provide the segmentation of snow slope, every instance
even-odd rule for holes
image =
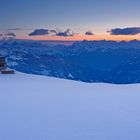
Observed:
[[[120,85],[98,84],[91,84],[79,82],[58,79],[32,75],[18,73],[14,75],[0,75],[0,140],[139,140],[140,138],[140,85]]]

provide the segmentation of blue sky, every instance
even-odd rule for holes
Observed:
[[[140,1],[138,0],[0,0],[0,28],[1,32],[5,32],[5,30],[13,28],[21,28],[26,29],[19,32],[16,34],[20,34],[27,35],[30,31],[28,30],[40,29],[44,28],[55,29],[57,28],[63,30],[70,29],[77,33],[83,33],[87,31],[91,31],[97,34],[104,34],[108,30],[115,28],[138,27],[140,27],[140,17],[139,19],[140,7],[139,9]]]

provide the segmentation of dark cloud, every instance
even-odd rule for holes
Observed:
[[[60,31],[56,33],[56,36],[66,37],[70,36],[74,36],[75,34],[72,30],[68,29],[65,31]]]
[[[29,36],[39,36],[46,35],[59,36],[63,37],[74,36],[74,34],[75,34],[72,30],[68,29],[65,31],[61,31],[58,29],[54,30],[44,29],[35,29],[34,31],[29,34]]]
[[[10,32],[3,34],[1,32],[0,36],[0,40],[10,40],[15,38],[16,36],[16,34],[12,32]]]
[[[111,31],[107,31],[112,35],[136,35],[140,33],[140,27],[133,27],[131,28],[119,28],[111,29]]]
[[[5,36],[12,37],[16,37],[16,34],[12,32],[5,34]]]
[[[49,30],[50,35],[52,33],[57,34],[57,31],[55,30]]]
[[[29,36],[36,36],[49,35],[49,30],[47,29],[35,29],[34,31],[29,34]]]
[[[90,31],[88,31],[84,33],[86,34],[84,35],[93,35],[95,34]]]

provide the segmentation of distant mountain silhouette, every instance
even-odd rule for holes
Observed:
[[[76,42],[71,45],[67,46],[63,45],[58,45],[50,44],[38,41],[0,41],[0,54],[7,57],[7,62],[9,67],[22,72],[50,76],[68,79],[84,81],[85,82],[103,82],[121,84],[140,83],[140,41],[135,40],[127,42],[123,41],[119,42],[102,40],[100,41],[87,41],[85,40],[80,42]]]

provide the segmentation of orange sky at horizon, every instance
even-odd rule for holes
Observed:
[[[60,40],[67,41],[73,41],[88,40],[109,40],[120,41],[125,40],[123,41],[136,40],[140,40],[140,35],[112,35],[108,34],[92,35],[82,35],[78,34],[80,35],[69,36],[71,37],[66,37],[50,36],[31,36],[33,37],[26,36],[22,36],[22,35],[17,37],[17,39],[21,39],[34,40],[56,40],[60,41],[58,40],[62,41]]]

